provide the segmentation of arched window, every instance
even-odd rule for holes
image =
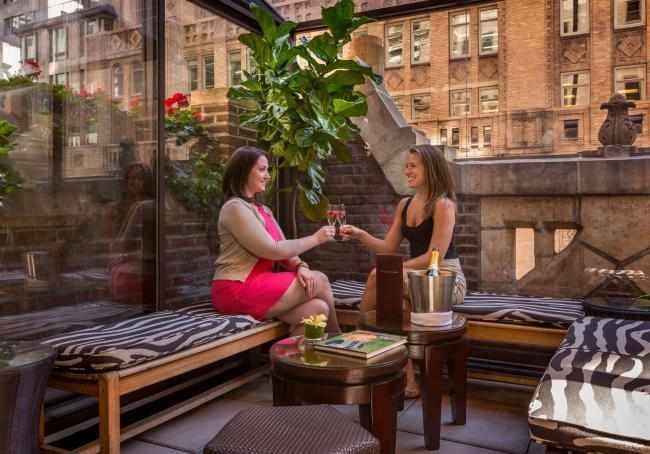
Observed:
[[[124,75],[123,70],[120,64],[115,64],[112,69],[112,97],[119,97],[123,96],[124,88]]]

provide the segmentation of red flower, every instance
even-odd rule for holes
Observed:
[[[136,96],[131,98],[130,97],[128,108],[131,109],[136,109],[141,107],[142,105],[142,97],[140,96]]]
[[[197,111],[193,112],[192,113],[192,117],[196,120],[201,121],[203,120],[203,116],[201,112]]]
[[[81,90],[80,88],[79,95],[81,97],[91,97],[92,95],[91,93],[87,91],[83,88]]]

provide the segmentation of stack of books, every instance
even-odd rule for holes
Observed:
[[[368,359],[383,353],[389,351],[406,343],[406,337],[389,334],[358,330],[353,332],[343,333],[319,342],[314,345],[315,349],[330,353],[340,354],[364,359]]]

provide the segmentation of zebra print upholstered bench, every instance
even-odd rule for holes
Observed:
[[[540,442],[579,452],[595,452],[609,454],[650,452],[650,322],[633,321],[620,319],[585,317],[571,326],[538,385],[531,401],[528,414],[530,431],[533,438]]]
[[[476,378],[496,379],[525,384],[534,386],[552,355],[560,344],[572,322],[584,316],[584,312],[581,300],[468,292],[463,304],[454,306],[453,310],[464,315],[469,320],[467,335],[472,346],[472,362],[482,366],[473,368],[471,374]],[[360,282],[339,280],[331,283],[339,320],[342,325],[356,325],[359,315],[358,307],[366,285]],[[530,371],[534,378],[523,377],[516,367],[506,364],[510,362],[535,362],[535,369]],[[501,374],[494,375],[489,369],[508,369],[512,371],[512,377]],[[488,372],[478,372],[480,368]]]
[[[120,397],[129,393],[211,364],[287,335],[287,326],[280,322],[259,322],[251,317],[242,315],[232,316],[217,314],[210,303],[203,303],[176,310],[171,310],[142,315],[126,320],[92,327],[56,336],[44,341],[57,349],[59,353],[49,383],[51,387],[95,397],[99,400],[99,418],[100,440],[83,447],[82,452],[120,453],[120,440],[125,440],[196,407],[260,376],[264,371],[260,369],[252,371],[204,392],[195,399],[162,411],[128,427],[120,428]],[[60,449],[45,445],[42,451],[61,453]]]

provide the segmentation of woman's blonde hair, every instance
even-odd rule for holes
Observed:
[[[417,145],[410,149],[408,152],[419,156],[424,167],[425,171],[425,181],[428,189],[427,200],[425,207],[425,211],[428,215],[433,212],[433,208],[436,201],[441,197],[446,197],[455,202],[456,196],[450,169],[444,155],[444,148],[441,146],[436,146],[425,144]]]

